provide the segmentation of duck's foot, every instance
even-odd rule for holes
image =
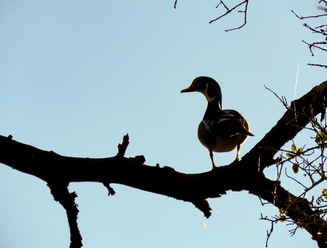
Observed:
[[[239,157],[236,157],[234,161],[232,162],[236,162],[240,161]]]
[[[217,168],[214,163],[212,159],[212,170],[216,169]]]

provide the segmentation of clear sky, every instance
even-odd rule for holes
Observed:
[[[177,9],[173,8],[174,1],[153,0],[149,1],[115,0],[23,1],[1,0],[0,5],[0,135],[13,135],[15,140],[64,155],[84,157],[107,157],[117,154],[117,145],[127,132],[131,136],[126,156],[145,155],[147,165],[168,165],[181,172],[196,173],[211,170],[211,164],[208,152],[197,139],[197,128],[207,105],[205,98],[199,93],[180,94],[180,90],[189,86],[194,78],[201,75],[213,77],[221,84],[224,108],[236,109],[246,117],[254,135],[242,146],[241,156],[247,152],[274,126],[285,110],[276,97],[263,87],[264,85],[293,101],[297,69],[300,65],[296,99],[326,79],[326,70],[309,66],[305,63],[326,63],[326,54],[320,53],[313,57],[302,40],[313,41],[318,37],[302,26],[303,22],[291,14],[291,8],[300,15],[319,14],[315,1],[250,1],[248,9],[248,23],[243,29],[227,33],[223,30],[242,24],[243,14],[235,13],[212,24],[207,23],[224,12],[215,8],[219,1],[178,1]],[[279,212],[270,205],[262,207],[258,198],[245,192],[231,192],[220,198],[208,200],[214,212],[208,221],[192,204],[120,185],[112,185],[117,194],[108,198],[106,189],[100,183],[73,183],[68,188],[78,194],[76,200],[80,211],[78,221],[85,248],[120,247],[141,248],[148,247],[169,248],[190,247],[223,248],[242,247],[261,248],[265,246],[266,230],[270,229],[270,223],[260,220],[260,213],[271,216]],[[54,201],[45,181],[0,165],[0,248],[56,248],[69,246],[69,231],[65,213],[60,204]],[[269,241],[269,247],[317,247],[308,234],[300,229],[292,239],[284,223],[279,223]],[[229,164],[236,156],[236,151],[224,154],[215,154],[215,165]],[[284,181],[282,185],[294,191],[297,186]],[[274,179],[276,169],[270,168],[268,175]],[[314,20],[305,20],[313,25],[322,24]]]

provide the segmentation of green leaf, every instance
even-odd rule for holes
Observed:
[[[325,187],[322,191],[322,195],[327,199],[327,189]]]
[[[286,216],[283,215],[279,217],[281,218],[279,219],[281,223],[282,222],[286,221],[286,218],[287,220]]]
[[[292,143],[291,150],[294,154],[296,151],[296,146],[293,144]]]
[[[283,209],[285,208],[280,208],[279,211],[279,213],[283,214],[287,214],[287,210]]]
[[[290,153],[286,153],[286,156],[289,158],[293,158],[294,156],[294,155]]]
[[[319,144],[326,143],[327,140],[327,136],[325,132],[321,132],[317,134],[315,138],[315,141]]]

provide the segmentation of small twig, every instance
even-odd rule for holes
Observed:
[[[322,67],[327,69],[327,65],[317,64],[307,63],[307,65],[311,66],[315,66]]]
[[[266,86],[264,85],[265,88],[271,92],[283,103],[284,107],[287,107],[285,108],[289,109],[289,106],[287,104],[286,98],[282,96],[283,97],[280,97],[272,90]]]
[[[327,14],[316,15],[310,16],[300,16],[296,14],[293,10],[290,11],[298,18],[302,20],[303,19],[316,18],[324,16],[327,16]]]
[[[294,178],[288,175],[287,172],[287,168],[285,168],[285,175],[289,178],[293,180],[299,184],[304,188],[307,189],[307,187],[300,182]]]
[[[323,29],[323,31],[321,30],[317,30],[311,27],[311,26],[306,23],[304,23],[303,26],[307,28],[313,32],[313,33],[317,33],[321,34],[326,35]]]
[[[116,194],[115,193],[115,192],[113,188],[112,188],[108,182],[103,182],[103,184],[108,190],[108,196]]]
[[[247,21],[247,13],[248,1],[246,1],[245,10],[243,11],[237,11],[240,13],[244,13],[244,20],[243,24],[238,27],[225,30],[227,32],[239,29],[246,25]]]
[[[312,48],[317,48],[326,52],[327,52],[327,49],[323,48],[319,46],[317,46],[317,44],[320,45],[327,45],[327,42],[314,42],[311,44],[303,40],[301,41],[306,44],[307,44],[312,55],[313,57],[314,55],[314,54],[312,50]]]
[[[116,156],[117,157],[123,157],[125,154],[127,147],[129,143],[129,135],[127,134],[125,135],[124,135],[122,144],[118,144],[118,152]]]
[[[327,25],[326,24],[322,24],[322,25],[315,27],[315,29],[324,28],[322,27],[327,27]]]
[[[271,222],[271,227],[269,231],[267,229],[266,233],[267,231],[267,236],[266,243],[265,247],[268,247],[268,242],[271,235],[273,231],[273,227],[276,222],[277,224],[278,219],[270,219],[266,216],[267,217],[263,217],[262,213],[261,216],[260,220],[266,220]]]
[[[221,4],[225,7],[226,11],[225,13],[214,19],[210,21],[209,20],[209,24],[218,20],[230,13],[238,7],[244,4],[245,2],[245,7],[244,11],[241,11],[241,13],[244,13],[244,23],[238,27],[225,30],[226,32],[242,28],[246,23],[247,10],[248,4],[248,0],[244,0],[244,1],[236,5],[232,8],[230,9],[225,5],[223,1],[219,1],[221,2],[216,6],[216,8]]]
[[[221,3],[224,7],[225,7],[227,11],[231,11],[229,9],[222,0],[220,2],[216,7],[217,9]]]
[[[175,0],[174,5],[175,10],[177,5],[177,0]]]
[[[274,222],[272,220],[271,223],[271,228],[269,232],[267,230],[267,234],[266,245],[265,247],[268,247],[268,242],[271,235],[273,231]]]

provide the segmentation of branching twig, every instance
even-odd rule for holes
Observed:
[[[290,11],[298,18],[302,20],[302,19],[317,18],[324,16],[327,16],[327,14],[314,15],[310,16],[300,16],[296,14],[293,10]]]
[[[312,50],[313,48],[317,48],[325,52],[327,52],[327,49],[324,48],[319,45],[327,45],[327,41],[326,43],[327,37],[327,29],[323,29],[323,27],[326,27],[326,24],[320,25],[314,28],[313,28],[309,25],[305,23],[302,25],[307,28],[314,33],[323,35],[325,41],[324,41],[309,43],[302,40],[306,45],[308,45],[310,51],[312,56],[314,56],[314,54]],[[300,16],[297,14],[292,10],[291,11],[297,18],[301,20],[306,19],[315,18],[326,17],[327,15],[327,14],[322,14],[306,16]],[[313,66],[317,66],[325,68],[327,68],[327,66],[326,65],[316,64],[309,64],[308,62],[308,65]],[[323,3],[327,4],[325,0],[322,0],[318,2],[320,3],[318,4]],[[318,8],[323,10],[327,10],[326,9],[325,7],[320,7],[320,5]]]
[[[272,90],[266,86],[264,84],[264,87],[275,95],[280,101],[284,106],[285,108],[289,109],[289,106],[288,106],[286,98],[284,96],[280,97]]]
[[[312,50],[313,48],[317,48],[319,49],[327,52],[327,49],[323,48],[319,46],[317,46],[317,44],[320,45],[327,45],[327,42],[315,42],[311,43],[311,44],[303,40],[301,41],[306,44],[307,45],[308,45],[310,51],[312,56],[314,56],[314,54]]]
[[[271,229],[268,231],[267,232],[266,246],[264,247],[268,247],[268,242],[271,235],[273,231],[274,223],[275,222],[271,221]]]
[[[225,7],[226,11],[225,13],[214,19],[209,22],[211,25],[211,23],[216,21],[220,19],[230,13],[237,8],[242,5],[245,4],[245,7],[243,11],[239,11],[240,13],[244,13],[244,20],[243,24],[237,27],[225,30],[226,32],[242,28],[246,24],[247,20],[247,12],[248,4],[249,0],[245,0],[242,2],[234,6],[233,8],[229,9],[222,0],[221,0],[219,4],[216,7],[216,8],[221,4]]]
[[[320,27],[324,25],[319,26],[315,28],[313,28],[309,25],[306,23],[305,23],[302,25],[310,30],[314,33],[322,34],[323,35],[327,35],[326,31],[325,30],[321,30]],[[327,14],[326,15],[327,17]]]

